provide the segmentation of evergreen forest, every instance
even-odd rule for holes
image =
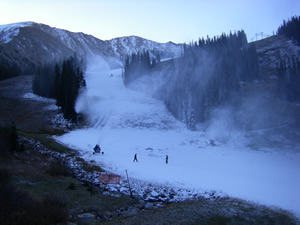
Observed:
[[[236,96],[239,96],[241,85],[246,82],[251,82],[259,78],[258,67],[258,58],[254,44],[248,44],[245,31],[240,31],[227,35],[223,34],[218,37],[202,39],[184,46],[182,57],[171,60],[171,63],[167,66],[156,65],[148,56],[142,58],[143,54],[139,54],[127,58],[125,66],[125,73],[124,82],[126,86],[132,81],[145,74],[153,73],[160,72],[166,80],[165,85],[160,89],[159,97],[164,101],[166,106],[173,115],[178,119],[186,123],[189,129],[194,129],[196,123],[207,121],[210,115],[215,108],[226,103],[236,101]]]
[[[278,28],[277,33],[279,35],[284,35],[289,39],[295,40],[294,41],[298,44],[296,45],[300,46],[300,17],[298,16],[293,16],[292,18],[287,21],[283,20],[283,24]]]
[[[293,55],[284,59],[280,57],[280,62],[277,66],[278,85],[279,91],[279,96],[285,100],[289,101],[296,102],[300,101],[300,60],[297,56]],[[295,16],[287,21],[284,20],[282,25],[278,29],[277,34],[286,36],[287,38],[293,40],[300,47],[300,17]]]
[[[75,57],[71,57],[60,63],[53,63],[45,65],[37,69],[33,81],[32,88],[34,93],[43,97],[52,98],[56,99],[56,105],[61,108],[65,118],[74,121],[78,118],[74,108],[76,100],[81,88],[83,88],[86,86],[79,60]]]

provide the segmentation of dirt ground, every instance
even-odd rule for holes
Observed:
[[[37,101],[21,97],[26,93],[32,92],[31,87],[32,80],[32,76],[20,76],[17,77],[1,81],[0,82],[0,126],[5,126],[10,125],[13,121],[17,128],[23,130],[35,132],[46,130],[53,129],[49,123],[49,119],[53,114],[54,112],[50,110],[42,110],[43,108],[48,106],[50,104],[46,102]]]

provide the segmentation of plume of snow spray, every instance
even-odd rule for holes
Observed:
[[[113,106],[112,106],[110,101],[106,100],[110,98],[109,92],[110,94],[109,86],[107,86],[105,81],[111,74],[111,68],[119,65],[121,68],[121,62],[114,58],[103,57],[98,55],[96,56],[89,56],[87,62],[87,68],[85,72],[85,78],[87,86],[86,90],[81,93],[78,98],[76,102],[75,107],[76,112],[84,115],[91,125],[98,127],[104,126],[108,119],[111,112]]]

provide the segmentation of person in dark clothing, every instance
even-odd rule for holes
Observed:
[[[168,156],[167,154],[165,160],[166,158],[166,164],[168,164]]]
[[[97,143],[96,145],[93,150],[94,150],[94,153],[100,153],[101,151],[100,147]]]
[[[138,162],[137,157],[137,153],[136,155],[135,153],[133,162]]]

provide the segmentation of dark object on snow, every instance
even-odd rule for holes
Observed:
[[[97,143],[96,145],[93,150],[94,150],[94,153],[100,153],[101,151],[100,147]]]
[[[210,139],[210,145],[215,146],[216,145],[216,141],[215,138],[211,138],[213,139]]]
[[[168,164],[168,155],[166,155],[166,164]]]
[[[133,162],[138,162],[137,157],[137,153],[136,155],[135,153]]]

